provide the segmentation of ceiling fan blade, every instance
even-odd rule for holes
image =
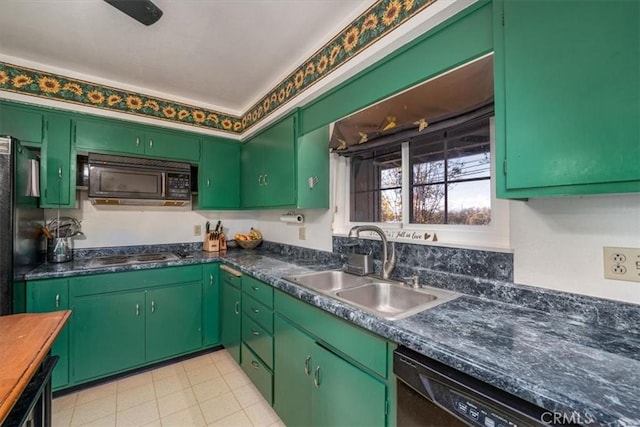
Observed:
[[[159,20],[163,13],[152,1],[148,0],[103,0],[106,2],[121,11],[145,25],[149,26]]]

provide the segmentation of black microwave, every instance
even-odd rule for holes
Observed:
[[[89,153],[88,160],[88,178],[89,200],[95,204],[118,205],[148,205],[183,206],[191,202],[191,165],[186,163],[140,158]]]

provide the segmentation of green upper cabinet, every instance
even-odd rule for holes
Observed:
[[[297,130],[297,112],[283,119],[254,137],[242,145],[242,170],[241,174],[242,190],[242,207],[247,208],[274,207],[329,208],[329,172],[328,125],[299,137]]]
[[[198,136],[184,132],[163,130],[121,121],[106,119],[81,117],[75,120],[75,139],[78,150],[87,152],[94,151],[128,155],[139,155],[181,161],[198,162],[200,154],[200,142]]]
[[[498,197],[510,198],[640,191],[640,32],[640,1],[598,1],[575,3],[561,0],[547,1],[494,1],[494,26],[496,101],[496,180]]]
[[[297,176],[297,202],[296,204],[298,208],[329,208],[329,126],[324,126],[314,131],[301,136],[297,140],[296,162]]]
[[[192,162],[197,162],[200,157],[200,141],[198,136],[181,132],[176,132],[152,130],[147,129],[145,133],[145,155],[148,156]]]
[[[240,142],[221,138],[208,138],[202,140],[201,155],[198,170],[198,209],[238,209],[240,205]]]
[[[64,115],[49,113],[46,117],[45,138],[41,151],[41,163],[40,167],[41,179],[41,188],[40,207],[75,207],[76,155],[76,150],[71,138],[71,119]]]
[[[21,141],[24,146],[40,146],[44,139],[44,131],[45,121],[43,112],[38,110],[6,103],[0,103],[0,135],[6,135],[14,137]]]
[[[290,206],[295,205],[295,157],[296,127],[296,115],[294,114],[283,119],[244,143],[242,149],[242,206],[246,208]]]
[[[261,171],[262,163],[262,157],[263,147],[256,140],[250,140],[242,144],[241,151],[241,205],[243,208],[258,207],[264,205],[263,186],[262,181],[263,177],[263,173],[257,171]]]
[[[144,132],[142,128],[114,121],[97,119],[79,118],[75,124],[75,138],[77,149],[81,151],[95,151],[125,154],[144,155]]]

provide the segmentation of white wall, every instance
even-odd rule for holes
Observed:
[[[191,207],[179,208],[155,207],[111,207],[107,206],[95,207],[86,199],[87,191],[77,192],[81,198],[78,209],[60,209],[60,216],[71,216],[82,221],[82,230],[87,239],[75,239],[74,248],[83,248],[193,242],[203,241],[206,220],[209,220],[214,227],[218,219],[222,221],[225,234],[231,238],[236,233],[240,232],[247,233],[251,227],[256,227],[255,213],[228,211],[223,212],[205,211],[192,211]],[[45,212],[47,220],[55,218],[58,210],[48,208]],[[203,235],[194,236],[194,225],[201,225]]]
[[[279,218],[283,214],[288,212],[288,210],[276,210],[266,210],[257,212],[258,216],[258,228],[262,233],[265,239],[276,242],[305,247],[319,250],[332,251],[332,233],[331,229],[332,219],[332,215],[331,210],[326,209],[318,210],[296,210],[295,213],[302,213],[306,219],[303,225],[281,222]],[[299,229],[304,226],[305,240],[299,240]]]
[[[603,279],[603,246],[640,247],[640,194],[533,199],[525,202],[511,202],[511,219],[510,224],[511,246],[514,251],[514,282],[640,304],[640,283]]]

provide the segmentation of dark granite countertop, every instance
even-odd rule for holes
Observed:
[[[289,257],[250,251],[229,251],[223,257],[194,250],[193,257],[176,261],[134,265],[135,270],[222,261],[289,294],[395,342],[408,347],[548,410],[576,417],[593,425],[640,426],[640,336],[602,326],[582,323],[568,318],[512,304],[466,295],[447,303],[398,321],[385,320],[342,302],[286,281],[281,277],[341,266],[335,260],[323,259],[293,260]],[[83,269],[83,259],[58,265],[45,264],[26,275],[27,280],[114,272],[133,269],[120,266],[88,270]]]

